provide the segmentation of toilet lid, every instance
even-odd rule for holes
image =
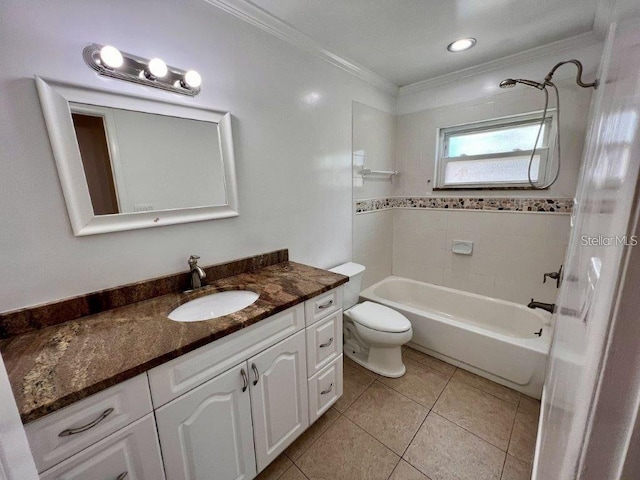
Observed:
[[[398,333],[405,332],[411,329],[411,324],[405,316],[398,312],[390,308],[383,305],[366,301],[348,310],[349,317],[355,322],[363,326],[379,331],[393,333]]]

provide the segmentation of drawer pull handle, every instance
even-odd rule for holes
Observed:
[[[325,309],[331,307],[333,304],[333,299],[332,299],[327,302],[323,304],[319,305],[318,306],[319,309]]]
[[[81,427],[71,429],[67,429],[59,433],[59,437],[71,436],[88,430],[96,426],[113,412],[115,408],[109,408],[103,412],[99,417],[90,423]]]
[[[257,368],[255,364],[252,363],[251,367],[254,373],[255,377],[254,381],[252,382],[254,386],[256,386],[259,380],[259,373]]]
[[[328,342],[320,344],[319,347],[321,348],[325,348],[331,345],[332,345],[334,339],[331,337]]]
[[[128,476],[128,472],[124,471],[126,472],[121,473],[116,479],[117,480],[123,480]]]
[[[333,389],[333,383],[331,383],[328,389],[321,391],[321,395],[324,395],[330,393]]]
[[[241,374],[243,382],[242,392],[244,392],[247,390],[249,382],[247,374],[244,368],[241,369]]]

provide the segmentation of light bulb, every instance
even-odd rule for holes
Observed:
[[[168,67],[164,61],[158,58],[152,58],[149,62],[147,69],[148,73],[154,78],[162,78],[167,75],[168,71]]]
[[[103,65],[112,69],[116,69],[122,66],[124,61],[123,57],[120,51],[116,48],[112,46],[108,45],[101,48],[100,53],[100,59]]]
[[[453,42],[447,46],[447,50],[451,52],[459,52],[467,50],[473,47],[476,43],[476,38],[465,38]]]
[[[191,89],[197,89],[201,84],[202,80],[200,75],[197,71],[193,70],[188,70],[184,76],[184,86]]]

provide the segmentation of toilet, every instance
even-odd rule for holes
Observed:
[[[344,354],[351,359],[369,370],[386,377],[396,378],[404,375],[406,369],[402,360],[401,346],[411,340],[413,332],[410,321],[402,314],[386,306],[368,301],[358,304],[362,278],[365,267],[356,263],[349,262],[330,269],[331,272],[338,273],[349,277],[349,281],[344,287],[343,311]]]

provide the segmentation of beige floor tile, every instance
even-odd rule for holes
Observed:
[[[502,475],[501,480],[531,480],[531,474],[532,466],[529,464],[517,459],[511,455],[507,455]]]
[[[278,479],[281,480],[306,480],[307,477],[301,472],[297,466],[293,465]]]
[[[535,416],[537,420],[540,412],[540,401],[536,399],[529,397],[525,395],[521,395],[521,397],[519,405],[518,410],[524,413]]]
[[[282,475],[289,467],[293,465],[292,461],[284,454],[282,454],[278,457],[261,472],[256,478],[256,480],[275,480],[279,479]]]
[[[432,407],[440,394],[449,380],[449,376],[407,358],[405,358],[406,374],[402,377],[393,379],[393,378],[380,377],[379,381],[428,408]]]
[[[506,452],[509,444],[509,440],[516,413],[516,406],[469,385],[455,380],[455,374],[433,408],[435,412]]]
[[[370,386],[360,398],[354,402],[344,415],[396,453],[402,455],[428,413],[428,409],[377,381]]]
[[[389,480],[430,480],[426,476],[405,461],[401,460],[396,467],[394,471]]]
[[[430,413],[413,440],[403,458],[426,475],[432,480],[499,480],[506,454],[497,448],[438,415]]]
[[[456,367],[443,361],[421,352],[408,347],[404,352],[405,357],[427,366],[433,369],[445,374],[449,376],[453,375],[456,370]]]
[[[285,451],[286,455],[291,459],[295,461],[321,436],[340,415],[338,411],[333,408],[331,408],[317,420],[297,439]]]
[[[367,369],[356,362],[352,360],[348,357],[344,355],[344,361],[343,359],[344,364],[348,365],[354,369],[359,371],[367,375],[368,376],[375,378],[379,377],[379,375]]]
[[[517,405],[521,394],[516,391],[464,370],[458,369],[454,374],[453,378],[459,381],[466,383],[512,404]]]
[[[321,480],[387,480],[399,460],[399,457],[345,417],[341,416],[295,463],[310,480],[323,479]]]
[[[519,459],[528,463],[532,463],[534,455],[538,424],[539,412],[539,401],[524,396],[524,401],[521,400],[514,423],[508,450],[509,453]]]
[[[365,369],[349,359],[345,357],[343,368],[343,394],[333,407],[340,412],[343,413],[376,379],[377,375]]]

